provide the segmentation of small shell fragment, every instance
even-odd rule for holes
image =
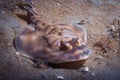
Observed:
[[[14,53],[17,55],[20,55],[20,53],[18,52]]]
[[[63,80],[64,80],[64,77],[62,76],[57,76],[58,79]]]
[[[57,4],[58,6],[62,6],[61,3],[58,2]]]
[[[89,67],[81,67],[80,70],[83,71],[87,71],[88,72],[89,71]]]
[[[90,73],[94,76],[95,76],[95,73]]]

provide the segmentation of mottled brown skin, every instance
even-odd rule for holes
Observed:
[[[62,63],[60,64],[68,63],[68,64],[72,62],[83,60],[87,59],[90,55],[91,54],[91,50],[87,47],[87,34],[85,29],[80,25],[76,24],[75,26],[71,26],[66,24],[57,24],[51,25],[42,21],[38,15],[38,14],[35,10],[31,4],[29,8],[29,6],[25,6],[24,8],[28,13],[28,22],[32,25],[26,28],[19,34],[17,36],[15,40],[15,44],[16,48],[17,51],[24,56],[34,60],[40,60],[38,59],[46,60],[50,63],[53,63],[50,65],[57,64]]]

